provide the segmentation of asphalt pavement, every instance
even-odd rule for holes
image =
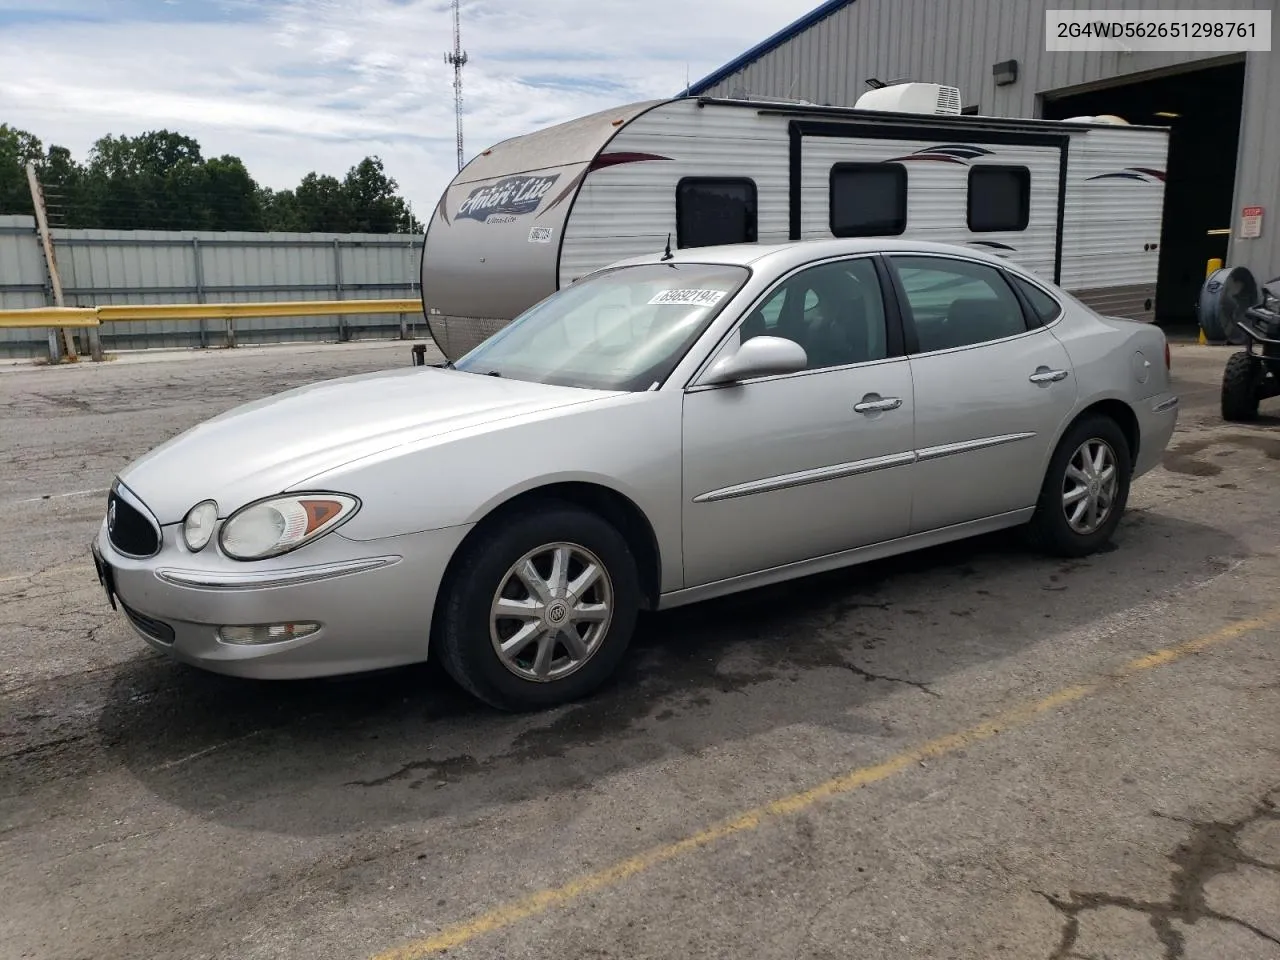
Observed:
[[[343,680],[259,683],[202,674],[152,653],[105,604],[87,554],[114,471],[159,442],[235,404],[307,381],[409,364],[408,343],[272,347],[164,354],[55,368],[12,365],[0,370],[0,959],[234,958],[688,958],[1045,958],[1275,960],[1280,951],[1280,401],[1268,401],[1257,425],[1224,425],[1216,408],[1225,348],[1175,345],[1173,364],[1183,412],[1163,466],[1137,482],[1112,550],[1074,563],[1040,557],[1004,534],[648,617],[617,681],[591,700],[538,715],[500,715],[463,696],[431,665]]]

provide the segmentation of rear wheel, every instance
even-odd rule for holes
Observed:
[[[1257,417],[1259,406],[1259,367],[1261,362],[1246,351],[1240,351],[1230,356],[1224,370],[1221,393],[1221,413],[1224,420],[1240,422],[1252,421]]]
[[[1132,472],[1131,452],[1124,433],[1112,418],[1101,415],[1093,415],[1080,420],[1070,428],[1060,442],[1049,465],[1035,512],[1028,526],[1029,536],[1036,547],[1059,556],[1080,557],[1095,552],[1109,541],[1122,516],[1127,500]]]
[[[442,599],[436,642],[443,666],[460,686],[498,709],[517,711],[550,707],[584,697],[600,687],[616,669],[629,643],[640,603],[637,566],[624,538],[601,517],[570,504],[551,504],[493,526],[466,547]]]

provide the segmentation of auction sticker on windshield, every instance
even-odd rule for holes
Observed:
[[[676,289],[661,292],[655,295],[647,304],[707,306],[715,306],[724,295],[726,291],[701,289]]]

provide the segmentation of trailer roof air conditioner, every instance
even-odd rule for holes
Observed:
[[[864,93],[854,105],[859,109],[906,113],[959,115],[961,111],[960,89],[936,83],[910,82],[890,85]]]

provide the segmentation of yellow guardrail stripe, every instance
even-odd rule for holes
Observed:
[[[105,322],[134,322],[172,320],[231,319],[271,317],[421,313],[423,308],[421,299],[379,299],[375,300],[239,302],[234,303],[109,305],[83,308],[65,307],[47,307],[0,310],[0,329],[55,327],[96,327]]]
[[[0,310],[0,328],[25,328],[48,327],[82,328],[99,326],[97,311],[93,308],[41,307],[12,310]]]

